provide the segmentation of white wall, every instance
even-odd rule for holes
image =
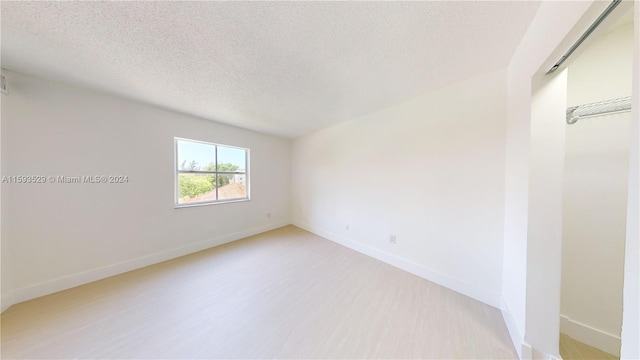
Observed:
[[[640,359],[640,2],[634,2],[634,39],[633,46],[632,105],[631,146],[630,158],[629,187],[627,223],[627,230],[625,254],[623,312],[621,359]]]
[[[564,143],[565,133],[564,116],[567,106],[566,92],[567,82],[567,71],[558,70],[554,74],[534,76],[533,80],[531,114],[531,131],[529,173],[529,190],[527,240],[527,321],[525,331],[525,339],[534,345],[533,352],[534,357],[559,356],[560,304],[561,243],[562,235],[562,178],[564,171]],[[558,335],[548,337],[549,333]]]
[[[506,72],[502,70],[461,82],[295,140],[293,144],[292,176],[293,190],[293,219],[295,224],[492,305],[499,306],[503,239],[506,81]],[[390,234],[397,235],[397,244],[390,244]]]
[[[290,141],[176,113],[113,97],[5,71],[10,87],[10,94],[2,97],[2,175],[128,175],[128,184],[2,184],[3,254],[11,257],[11,294],[4,287],[2,296],[12,295],[17,302],[239,238],[289,223],[290,189]],[[174,209],[174,136],[251,148],[251,201],[186,208]]]
[[[9,259],[7,251],[2,252],[2,249],[5,245],[2,228],[3,211],[2,202],[2,191],[0,191],[0,311],[2,311],[8,307],[11,302],[8,296],[6,299],[2,294],[11,293],[11,287],[9,283]],[[6,95],[4,93],[0,93],[0,113],[1,115],[2,104],[4,101]],[[0,155],[1,155],[2,141],[1,131],[2,125],[2,119],[0,115]],[[2,164],[2,155],[0,158],[0,180],[4,174]],[[5,300],[7,304],[5,306]]]
[[[622,299],[624,252],[626,233],[627,199],[629,160],[629,139],[631,114],[627,112],[580,119],[576,124],[566,126],[566,153],[563,206],[562,289],[561,302],[561,331],[581,341],[613,354],[619,355],[622,318]],[[601,37],[570,65],[568,81],[568,105],[572,106],[631,95],[633,23],[629,23]]]
[[[565,46],[563,53],[594,19],[580,19],[592,7],[593,1],[580,2],[543,2],[508,66],[507,143],[505,182],[505,211],[502,302],[501,309],[516,350],[521,358],[532,358],[535,352],[547,356],[558,356],[557,335],[553,334],[553,329],[559,327],[558,313],[548,313],[550,309],[559,308],[559,284],[560,264],[555,257],[559,257],[560,238],[555,239],[558,251],[551,263],[547,265],[544,251],[529,252],[532,246],[538,250],[551,239],[529,238],[529,234],[544,234],[543,227],[549,224],[544,217],[534,222],[530,222],[530,199],[544,183],[530,183],[530,178],[543,178],[544,167],[531,168],[533,144],[544,143],[545,131],[532,132],[532,78],[550,58],[554,62],[563,54],[556,50],[563,42]],[[550,178],[551,184],[562,184],[561,178]],[[534,212],[544,216],[544,209],[533,207]],[[573,39],[563,40],[572,31]],[[547,206],[547,202],[539,202],[537,206]],[[581,22],[582,31],[576,27]],[[561,186],[557,190],[560,197]]]
[[[585,50],[569,65],[569,73],[567,94],[569,106],[576,105],[631,95],[632,84],[633,34],[633,21],[610,30],[599,37],[592,44],[585,46]]]

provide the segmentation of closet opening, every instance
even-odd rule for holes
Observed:
[[[563,177],[561,284],[560,319],[560,354],[563,359],[593,358],[604,359],[618,359],[620,354],[623,307],[623,278],[625,253],[631,122],[631,104],[634,36],[633,7],[604,33],[591,42],[567,67],[567,108],[565,122],[564,170]]]

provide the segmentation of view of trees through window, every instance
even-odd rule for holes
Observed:
[[[177,181],[177,204],[204,203],[235,199],[244,199],[248,198],[247,190],[248,180],[246,165],[248,157],[248,150],[244,149],[181,139],[176,139],[176,149],[177,161],[176,165]]]

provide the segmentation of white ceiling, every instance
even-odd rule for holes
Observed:
[[[539,6],[539,1],[479,2],[93,2],[1,2],[2,67],[142,101],[204,118],[281,136],[296,137],[335,124],[460,80],[506,66]]]

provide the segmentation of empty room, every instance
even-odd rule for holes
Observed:
[[[0,194],[0,357],[13,359],[640,359],[640,124],[640,4],[635,1],[599,1],[252,2],[112,1],[1,1]]]

